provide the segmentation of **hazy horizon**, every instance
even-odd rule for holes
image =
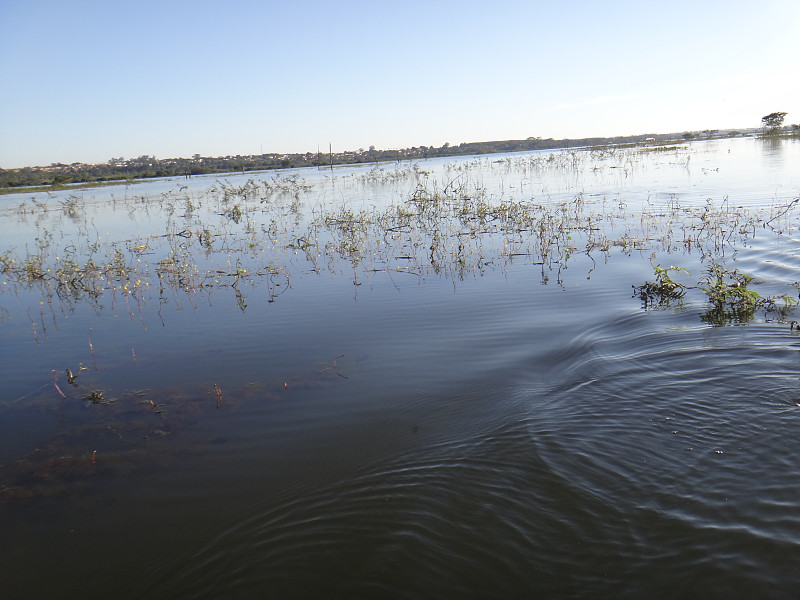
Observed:
[[[574,138],[541,138],[545,140],[552,139],[557,142],[571,140],[594,139],[592,138],[607,139],[637,137],[644,135],[681,135],[687,133],[702,133],[702,130],[695,130],[691,132],[687,131],[675,132],[643,132],[621,136],[581,136]],[[108,163],[115,159],[129,160],[139,158],[143,155],[130,155],[132,156],[109,157],[93,163],[88,163],[81,161],[74,161],[70,163],[62,161],[56,161],[48,164],[28,165],[13,167],[4,167],[0,164],[0,168],[7,169],[47,167],[57,164],[67,165],[76,164],[85,164],[92,165]],[[311,152],[316,152],[316,149],[309,149],[296,152],[282,152],[278,150],[269,150],[265,148],[262,152],[246,154],[241,153],[224,155],[200,155],[204,158],[225,158],[229,156],[254,156],[275,154],[284,155],[305,154]],[[519,136],[502,140],[465,140],[464,143],[492,143],[527,139]],[[151,156],[157,160],[186,159],[191,159],[193,155],[175,156],[160,156],[149,154],[143,156]],[[716,131],[736,131],[741,132],[757,130],[761,128],[743,128],[723,127]],[[360,146],[359,148],[334,148],[330,150],[335,154],[351,151],[368,150]],[[385,151],[404,150],[422,146],[418,145],[401,148],[375,148],[377,152]],[[320,147],[319,152],[325,156],[329,155],[329,149]],[[451,146],[458,146],[461,142]]]
[[[800,43],[792,28],[800,16],[800,5],[793,1],[673,3],[667,7],[633,3],[448,2],[389,5],[361,2],[330,3],[192,2],[119,4],[88,1],[70,3],[6,0],[0,6],[0,61],[8,89],[0,98],[0,168],[79,162],[100,163],[115,157],[155,156],[159,158],[308,152],[317,149],[400,148],[535,137],[561,139],[756,127],[765,113],[787,111],[787,123],[800,121],[800,83],[794,75]]]

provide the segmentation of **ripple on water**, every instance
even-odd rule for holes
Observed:
[[[775,580],[800,582],[796,564],[800,549],[800,512],[791,500],[800,482],[800,460],[786,443],[798,434],[796,343],[783,326],[768,323],[744,327],[710,328],[698,325],[658,328],[657,321],[679,320],[664,313],[660,319],[635,315],[613,324],[604,324],[586,332],[572,349],[573,357],[562,368],[549,396],[537,403],[529,418],[530,433],[539,441],[540,455],[553,472],[561,475],[579,496],[593,497],[622,511],[638,547],[638,560],[643,566],[657,559],[672,574],[679,568],[690,579],[756,585]]]
[[[694,314],[624,312],[604,323],[587,328],[560,352],[528,353],[521,378],[501,388],[461,390],[459,400],[469,397],[492,407],[497,415],[428,439],[390,454],[376,452],[343,475],[323,482],[318,477],[270,495],[263,494],[217,529],[218,533],[190,555],[173,557],[149,575],[156,598],[180,590],[185,597],[213,597],[223,588],[241,596],[269,590],[274,596],[311,597],[529,597],[546,594],[562,597],[683,597],[703,595],[759,596],[763,589],[784,598],[800,584],[800,517],[795,496],[800,486],[800,459],[793,449],[800,425],[797,401],[797,342],[784,328],[768,323],[714,329],[700,323]]]
[[[170,586],[190,591],[191,597],[203,597],[211,581],[226,580],[231,589],[270,590],[279,595],[323,593],[326,597],[373,592],[383,597],[441,597],[487,595],[511,596],[523,590],[564,589],[563,573],[588,555],[562,555],[555,571],[553,550],[561,544],[579,545],[578,532],[550,488],[560,483],[540,460],[523,421],[472,438],[439,442],[419,453],[404,454],[323,489],[314,489],[268,506],[255,507],[249,517],[232,523],[223,533],[183,564],[177,577],[169,573]]]

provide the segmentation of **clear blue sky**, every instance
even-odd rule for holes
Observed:
[[[800,3],[796,0],[650,1],[382,1],[139,1],[0,0],[0,168],[65,162],[103,162],[112,157],[216,155],[294,152],[322,149],[395,148],[535,136],[561,138],[759,126],[761,116],[774,111],[788,111],[787,123],[800,123]]]

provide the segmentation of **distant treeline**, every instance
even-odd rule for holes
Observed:
[[[204,157],[158,159],[147,155],[131,159],[113,158],[106,163],[98,164],[73,163],[67,164],[56,163],[46,167],[28,167],[16,169],[0,169],[0,189],[33,186],[58,186],[70,184],[129,180],[147,178],[264,170],[297,167],[322,167],[335,165],[394,161],[450,156],[495,153],[643,142],[649,139],[660,141],[681,137],[673,134],[644,134],[642,135],[612,138],[554,139],[529,138],[522,140],[513,140],[463,143],[453,146],[446,144],[440,147],[421,146],[398,150],[379,150],[371,147],[367,150],[340,152],[311,152],[299,154],[265,154],[244,156]]]

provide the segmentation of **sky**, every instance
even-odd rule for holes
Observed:
[[[75,162],[98,163],[114,158],[216,156],[369,148],[388,149],[531,137],[571,138],[758,127],[762,116],[775,111],[787,111],[786,123],[800,123],[799,35],[800,3],[796,0],[675,0],[671,2],[574,0],[484,1],[350,1],[138,0],[134,2],[58,0],[0,0],[0,169]]]

